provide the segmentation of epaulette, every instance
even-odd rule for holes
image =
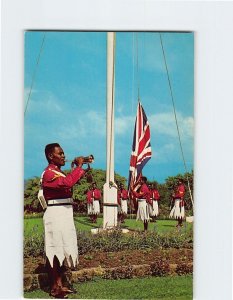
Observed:
[[[48,170],[52,171],[54,174],[55,172],[55,174],[51,181],[52,181],[60,177],[66,177],[66,175],[61,172],[54,170],[49,168]]]

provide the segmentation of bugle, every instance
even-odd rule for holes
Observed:
[[[85,164],[94,162],[94,157],[92,154],[90,155],[82,158],[84,159],[83,163]]]
[[[94,162],[94,157],[92,154],[88,156],[83,157],[85,156],[81,156],[83,159],[83,164],[89,164]],[[80,157],[76,157],[72,160],[65,160],[65,162],[71,162],[72,167],[75,163],[75,161]]]

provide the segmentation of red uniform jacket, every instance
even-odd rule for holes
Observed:
[[[185,204],[184,200],[183,200],[185,193],[185,188],[184,184],[180,184],[177,188],[175,192],[174,199],[181,199],[180,204],[180,206],[184,206]]]
[[[46,200],[57,199],[63,199],[72,197],[72,188],[77,182],[85,173],[85,171],[81,168],[77,167],[70,173],[66,175],[64,174],[58,166],[51,164],[49,164],[47,168],[46,168],[43,176],[42,183],[43,193]]]
[[[185,188],[184,184],[180,184],[177,188],[175,192],[175,196],[174,197],[175,199],[180,198],[182,199],[184,197],[185,193]]]
[[[117,197],[119,206],[120,204],[121,206],[121,199],[126,200],[128,199],[128,191],[124,189],[120,190],[118,190],[118,194]]]
[[[159,201],[160,199],[160,195],[157,189],[153,189],[152,192],[152,199]]]
[[[133,195],[139,199],[146,199],[147,202],[152,205],[152,203],[150,197],[150,191],[147,185],[144,183],[140,188],[139,192],[132,191]]]
[[[101,198],[101,191],[98,189],[90,189],[92,190],[88,190],[86,200],[87,198],[87,202],[88,204],[93,203],[93,200],[100,200]]]

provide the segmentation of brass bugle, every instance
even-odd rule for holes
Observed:
[[[91,163],[94,162],[94,157],[92,154],[90,155],[82,158],[85,160],[83,160],[83,164]],[[65,162],[69,162],[73,163],[75,159],[71,160],[65,160]]]
[[[88,163],[92,163],[94,161],[94,157],[92,154],[86,157],[84,157],[84,161],[83,162],[84,164]]]

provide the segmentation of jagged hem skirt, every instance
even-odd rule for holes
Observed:
[[[158,207],[158,202],[157,200],[153,200],[153,206],[149,205],[149,215],[153,217],[154,216],[158,216],[159,212]]]
[[[140,220],[144,222],[144,221],[148,221],[150,220],[148,204],[147,204],[146,200],[139,199],[137,200],[138,202],[138,207],[136,220]]]
[[[172,218],[178,219],[179,218],[184,219],[185,217],[185,210],[184,206],[181,205],[181,199],[175,199],[175,202],[173,207],[170,213],[169,217]]]
[[[65,260],[70,268],[78,264],[78,253],[77,236],[73,218],[73,209],[72,205],[62,205],[60,206],[48,206],[44,214],[43,218],[45,237],[45,252],[51,266],[53,268],[53,260],[56,255],[61,266]]]
[[[128,210],[128,208],[127,199],[121,199],[121,205],[118,205],[118,213],[122,213],[120,214],[124,213],[122,214],[127,214]]]

